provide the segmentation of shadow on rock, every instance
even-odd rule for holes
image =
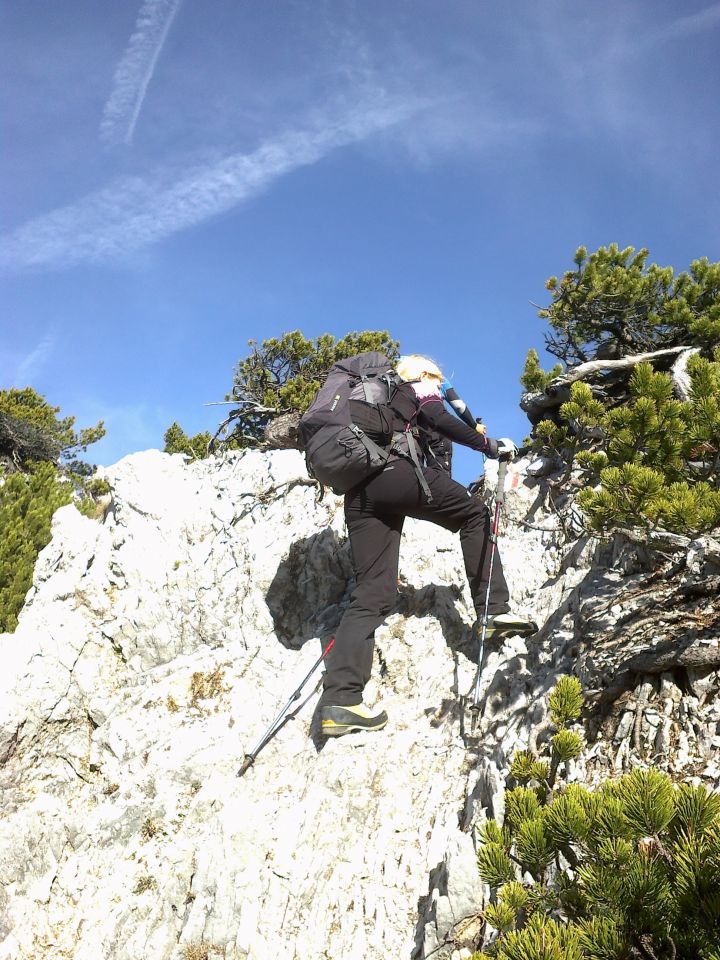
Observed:
[[[404,584],[399,590],[398,602],[392,612],[408,616],[421,617],[433,616],[439,621],[446,644],[455,653],[462,653],[469,658],[477,657],[477,640],[473,639],[471,626],[464,621],[456,605],[456,601],[462,597],[461,587],[450,585],[430,584],[419,588]]]
[[[322,730],[322,723],[320,702],[318,701],[315,706],[311,720],[308,735],[314,746],[318,754],[322,751],[327,744],[328,738],[323,735]]]
[[[288,648],[298,649],[311,638],[332,635],[340,621],[348,599],[353,572],[349,544],[341,540],[334,530],[328,529],[293,543],[287,555],[280,564],[269,588],[265,599],[274,624],[275,632],[281,643]]]
[[[448,890],[448,871],[446,863],[441,861],[430,871],[427,894],[419,898],[417,906],[418,918],[415,930],[415,943],[411,956],[411,960],[422,960],[426,957],[425,944],[427,934],[426,927],[431,924],[436,929],[432,932],[437,933],[437,902],[438,896],[447,896]]]

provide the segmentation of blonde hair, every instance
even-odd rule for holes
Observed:
[[[414,381],[428,379],[442,383],[445,378],[442,372],[436,363],[431,359],[421,355],[414,354],[402,356],[396,365],[396,371],[404,381]]]

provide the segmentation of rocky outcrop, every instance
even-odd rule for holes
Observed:
[[[194,464],[153,451],[131,456],[105,472],[113,500],[103,524],[83,517],[71,506],[58,510],[16,633],[1,637],[0,788],[0,960],[72,958],[76,960],[184,960],[288,957],[303,960],[466,957],[481,940],[483,889],[475,867],[474,826],[483,816],[502,812],[502,776],[513,753],[541,732],[545,695],[559,674],[575,669],[594,693],[592,720],[600,736],[580,773],[592,779],[654,757],[682,774],[716,784],[717,674],[712,660],[639,677],[629,660],[654,643],[648,631],[638,631],[635,652],[618,642],[637,597],[655,569],[636,544],[604,546],[563,527],[547,500],[547,485],[518,466],[510,474],[501,548],[516,607],[544,625],[528,642],[513,638],[484,665],[482,719],[472,731],[463,699],[473,684],[472,614],[457,537],[427,524],[408,522],[402,548],[397,607],[377,633],[376,666],[368,700],[381,699],[392,719],[385,732],[325,742],[317,736],[312,689],[242,779],[236,776],[245,752],[255,744],[331,637],[352,589],[352,571],[339,498],[318,499],[297,451],[272,452],[241,452]],[[686,599],[702,622],[691,643],[717,647],[715,598],[700,588]],[[693,583],[706,583],[717,573],[711,560],[696,561]],[[626,664],[623,688],[602,702],[621,661]],[[668,617],[662,643],[680,637],[682,623]],[[691,573],[675,557],[674,584],[680,591]]]

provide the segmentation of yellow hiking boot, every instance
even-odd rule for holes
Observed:
[[[374,731],[382,729],[388,721],[388,715],[384,710],[374,714],[362,703],[356,705],[326,706],[321,708],[322,735],[337,737],[355,731]]]

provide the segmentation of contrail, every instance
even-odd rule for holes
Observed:
[[[268,140],[251,153],[235,153],[215,162],[186,171],[179,179],[171,180],[167,172],[161,172],[153,178],[123,177],[72,205],[57,209],[30,221],[0,238],[0,270],[16,270],[44,266],[66,267],[81,262],[107,261],[120,257],[224,212],[264,191],[278,178],[298,168],[313,164],[332,151],[404,122],[428,105],[428,101],[416,97],[393,99],[380,89],[370,100],[365,100],[343,115],[325,116],[321,125],[289,131]]]
[[[14,385],[18,387],[24,387],[34,380],[45,365],[55,347],[56,337],[54,332],[46,335],[43,339],[30,353],[23,357],[17,367],[14,379]]]
[[[132,140],[135,128],[152,75],[171,26],[182,0],[144,0],[136,22],[135,32],[131,36],[129,44],[115,71],[113,88],[104,108],[100,129],[101,139],[110,144],[124,143],[129,144]]]

